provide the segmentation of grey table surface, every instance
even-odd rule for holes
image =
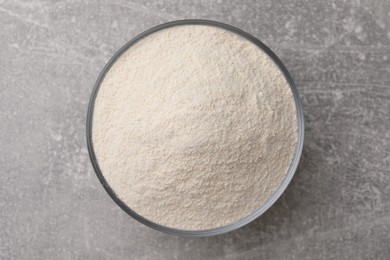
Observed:
[[[252,1],[68,1],[8,1],[0,0],[0,148],[0,259],[390,259],[390,2],[385,0],[327,1],[276,1],[272,0]],[[186,18],[212,19],[236,26],[256,36],[272,48],[289,69],[296,82],[303,102],[306,124],[306,138],[301,162],[296,175],[286,192],[268,212],[253,223],[229,234],[207,238],[185,238],[164,234],[146,227],[129,217],[109,198],[96,177],[90,163],[85,140],[85,123],[88,100],[98,74],[113,53],[130,39],[150,27],[166,22]]]

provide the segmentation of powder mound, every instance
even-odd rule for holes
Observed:
[[[147,36],[128,49],[112,66],[103,80],[96,98],[92,126],[92,140],[96,157],[103,176],[118,197],[134,211],[151,221],[168,227],[186,230],[205,230],[230,224],[248,215],[260,207],[275,193],[288,172],[297,144],[297,113],[292,92],[284,75],[266,53],[249,41],[235,34],[219,28],[201,25],[188,25],[168,28]]]

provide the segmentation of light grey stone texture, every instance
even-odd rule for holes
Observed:
[[[276,1],[272,0],[250,1],[98,1],[32,1],[0,0],[0,146],[0,259],[281,259],[390,259],[390,2],[384,0],[326,1],[318,0]],[[104,65],[117,49],[139,33],[161,23],[186,18],[212,19],[236,26],[256,36],[274,50],[290,71],[297,84],[303,103],[306,122],[306,137],[302,159],[296,175],[285,193],[270,210],[256,221],[234,232],[216,237],[194,239],[171,236],[153,230],[137,222],[124,213],[108,196],[96,178],[89,160],[85,138],[85,123],[88,100],[95,81]]]

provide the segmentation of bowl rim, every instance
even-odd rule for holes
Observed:
[[[271,207],[283,193],[291,181],[295,173],[299,163],[302,152],[304,139],[304,118],[302,105],[297,88],[290,74],[284,65],[274,52],[262,42],[250,34],[230,25],[210,20],[194,19],[187,19],[185,20],[179,20],[161,24],[143,32],[129,41],[114,54],[104,67],[99,76],[94,86],[89,102],[86,123],[86,137],[89,156],[95,172],[99,180],[108,194],[116,203],[119,207],[132,217],[145,225],[156,230],[170,234],[191,237],[204,237],[218,235],[230,232],[239,228],[253,221],[259,217]],[[276,64],[283,73],[292,91],[295,102],[297,117],[298,138],[294,155],[287,173],[277,190],[262,206],[250,214],[233,223],[220,227],[204,230],[182,230],[164,226],[151,221],[138,214],[125,204],[115,193],[111,188],[105,179],[99,167],[93,147],[92,136],[92,127],[94,107],[95,101],[101,84],[105,76],[117,59],[133,45],[142,39],[158,31],[169,28],[183,25],[196,25],[211,26],[223,29],[236,34],[250,41],[264,51]]]

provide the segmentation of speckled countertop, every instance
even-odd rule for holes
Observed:
[[[385,0],[327,1],[240,1],[78,1],[15,1],[0,0],[0,71],[0,259],[356,259],[390,259],[390,2]],[[273,49],[289,69],[296,82],[302,98],[306,122],[306,137],[302,159],[297,173],[287,191],[269,211],[255,222],[227,235],[197,239],[177,237],[160,233],[140,224],[125,214],[108,196],[96,178],[89,160],[85,138],[85,124],[88,99],[99,72],[113,53],[135,35],[157,24],[183,18],[199,18],[216,20],[236,26],[256,36]]]

